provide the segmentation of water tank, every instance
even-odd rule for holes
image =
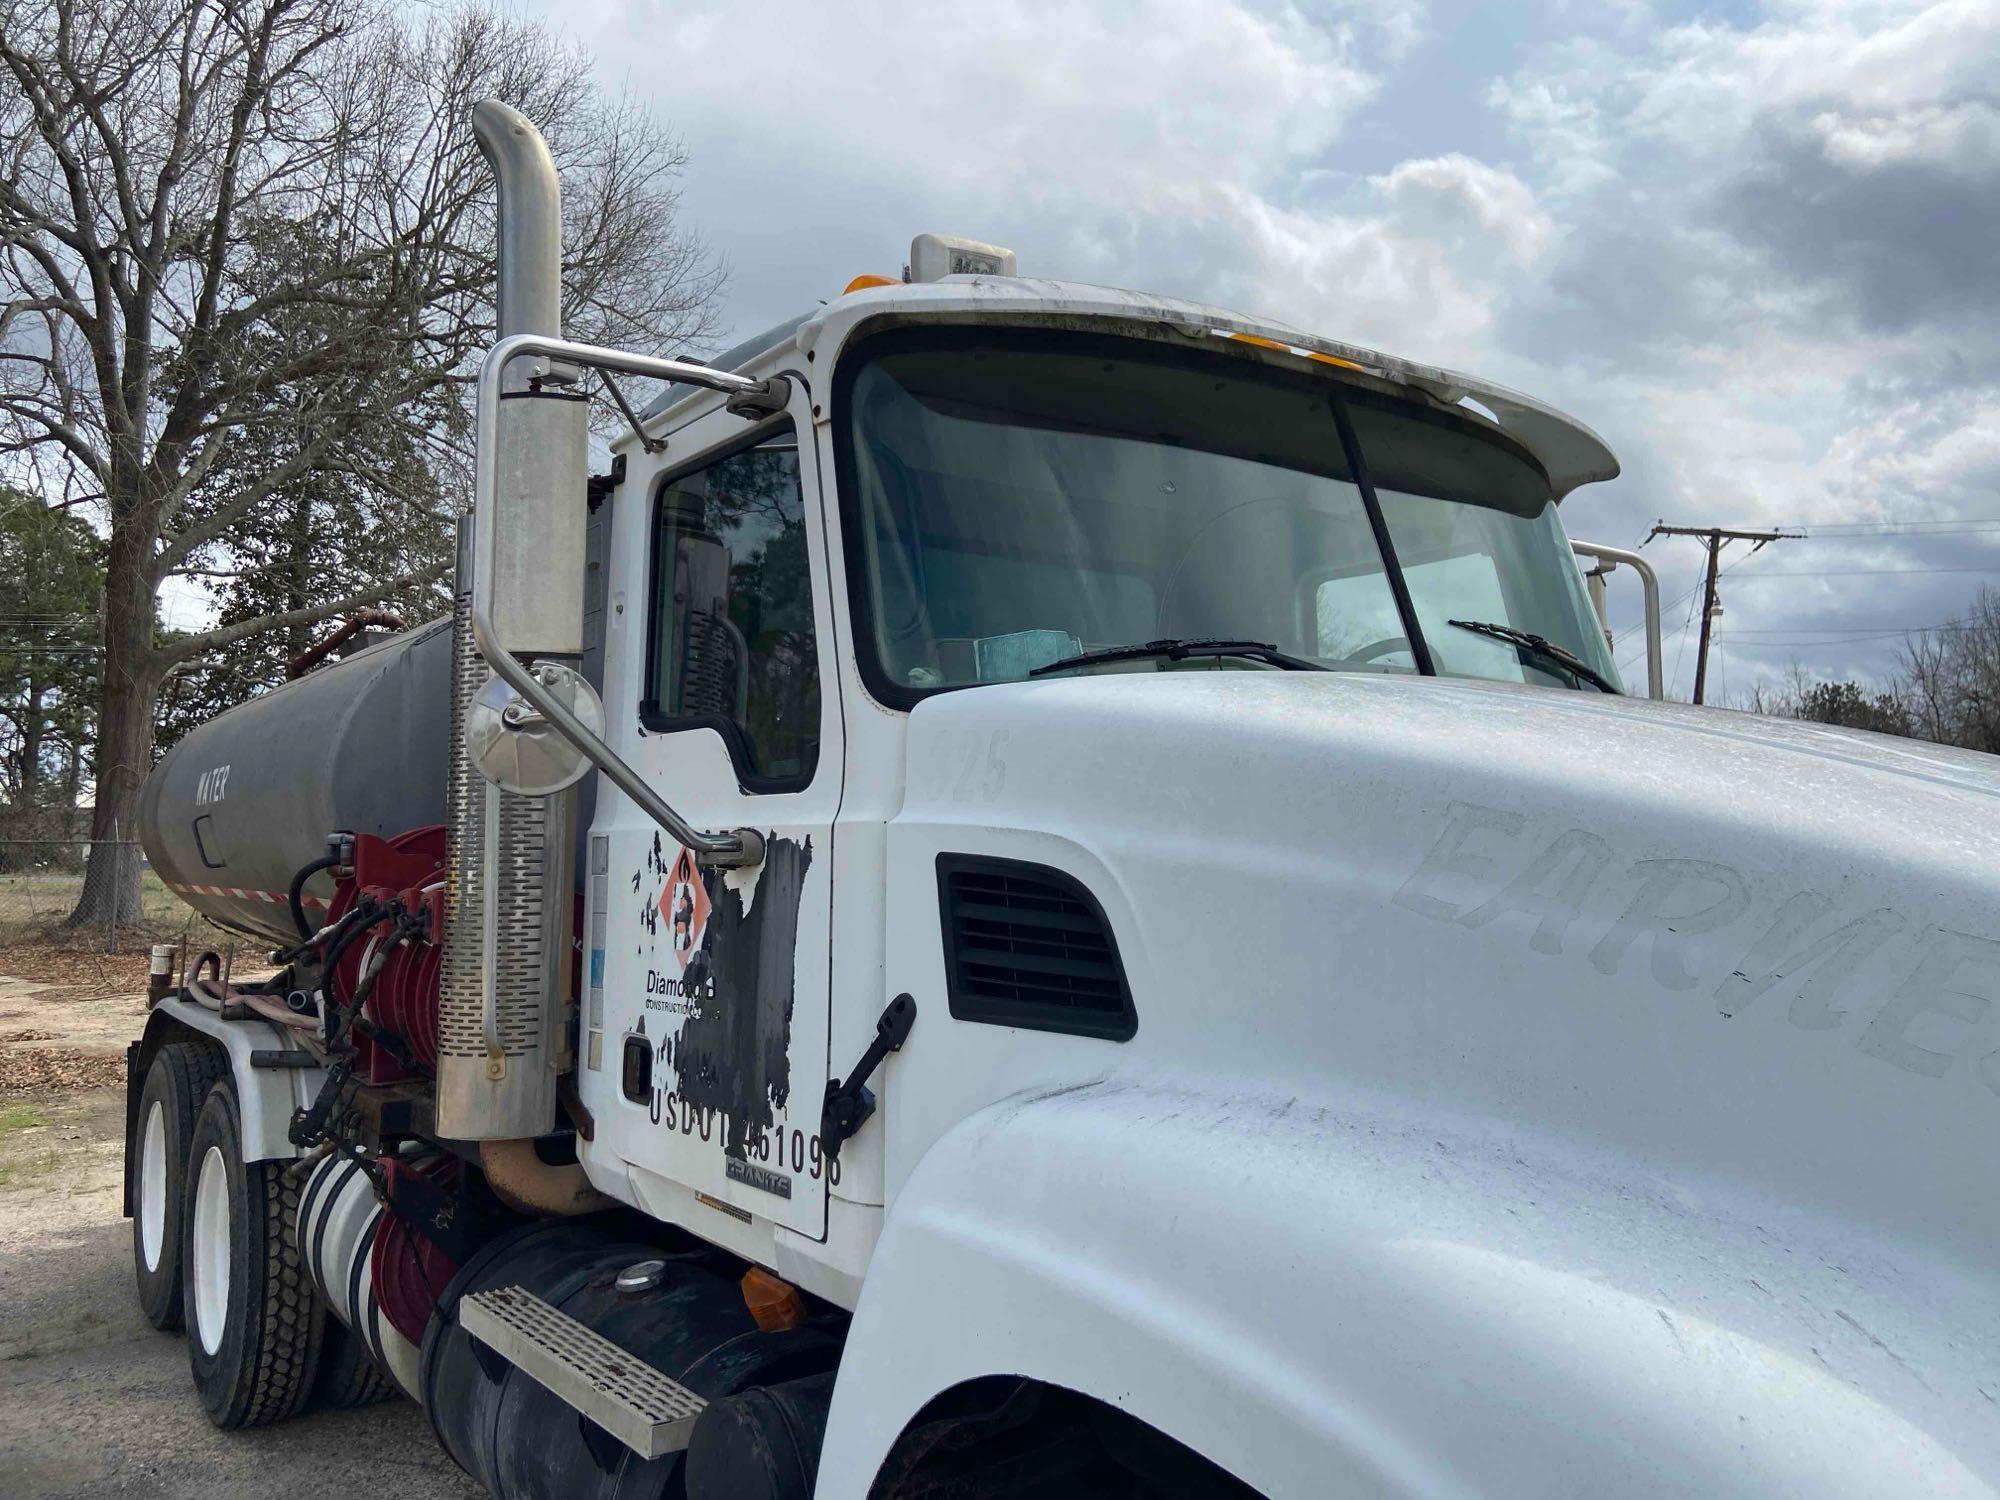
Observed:
[[[138,834],[153,868],[172,891],[217,923],[279,943],[297,939],[285,894],[295,871],[324,853],[327,835],[335,829],[391,837],[410,828],[445,821],[446,760],[450,702],[450,620],[444,618],[395,637],[246,702],[185,735],[156,766],[142,791]],[[308,886],[307,917],[316,924],[333,884],[322,874]]]

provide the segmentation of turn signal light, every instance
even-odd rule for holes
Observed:
[[[768,1333],[782,1331],[796,1327],[805,1320],[806,1310],[802,1295],[796,1287],[759,1267],[754,1266],[743,1275],[740,1283],[746,1306],[759,1329]]]
[[[1263,336],[1241,331],[1226,331],[1225,336],[1254,346],[1292,354],[1301,354],[1309,360],[1345,369],[1366,372],[1364,367],[1352,361],[1317,351],[1297,349],[1286,343]]]

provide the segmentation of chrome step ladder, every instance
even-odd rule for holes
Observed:
[[[470,1294],[461,1299],[457,1316],[465,1331],[644,1459],[686,1450],[694,1427],[706,1404],[703,1398],[523,1288],[513,1285]]]

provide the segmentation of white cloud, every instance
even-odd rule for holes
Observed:
[[[1453,341],[1467,339],[1492,321],[1491,297],[1455,272],[1445,247],[1434,241],[1403,234],[1389,215],[1340,216],[1288,211],[1250,195],[1241,195],[1232,206],[1230,221],[1238,228],[1247,264],[1221,300],[1272,312],[1293,325],[1402,353],[1436,356],[1439,328],[1453,329]]]
[[[1541,260],[1552,232],[1551,222],[1538,205],[1534,192],[1515,175],[1459,153],[1439,157],[1407,160],[1369,181],[1390,203],[1403,233],[1428,237],[1455,248],[1480,253],[1483,241],[1501,244],[1518,267],[1529,268]]]
[[[1412,356],[1463,364],[1482,347],[1498,306],[1517,277],[1540,260],[1554,231],[1527,185],[1509,173],[1460,154],[1409,160],[1365,180],[1346,211],[1287,208],[1245,190],[1230,189],[1208,208],[1208,221],[1226,228],[1240,247],[1240,264],[1212,295],[1215,299],[1271,313],[1298,326]]]
[[[1494,78],[1487,89],[1486,103],[1506,123],[1515,137],[1531,147],[1541,177],[1557,192],[1576,194],[1598,186],[1617,174],[1607,160],[1607,148],[1601,132],[1599,106],[1593,98],[1577,95],[1564,84],[1541,76]]]
[[[1172,206],[1193,183],[1214,180],[1262,182],[1334,142],[1350,117],[1373,97],[1378,81],[1355,61],[1351,29],[1316,25],[1295,8],[1199,0],[1151,0],[1099,9],[1058,0],[1019,0],[1006,6],[909,8],[871,0],[849,5],[625,4],[591,0],[561,13],[606,55],[625,58],[635,81],[661,97],[691,136],[719,131],[751,112],[761,145],[840,164],[845,176],[871,170],[915,174],[937,188],[1011,197],[1082,196],[1111,191],[1131,203]]]
[[[1438,356],[1462,347],[1489,322],[1499,279],[1542,254],[1551,229],[1524,182],[1460,153],[1405,162],[1371,178],[1348,177],[1330,202],[1313,194],[1320,162],[1339,159],[1355,116],[1380,98],[1380,72],[1425,36],[1422,5],[1302,6],[1253,0],[1152,0],[1096,8],[1055,0],[912,14],[895,6],[588,3],[560,14],[600,56],[625,59],[632,87],[659,100],[688,139],[697,168],[686,199],[734,260],[739,292],[781,270],[775,234],[802,221],[813,227],[815,253],[840,244],[852,270],[883,269],[916,229],[941,229],[1014,244],[1027,270],[1147,287],[1237,305],[1350,338]],[[733,183],[726,195],[713,190],[718,171]],[[841,195],[870,208],[843,212]]]
[[[1993,58],[2000,53],[2000,9],[1988,0],[1956,0],[1930,5],[1857,5],[1843,0],[1780,6],[1775,17],[1749,29],[1715,21],[1698,22],[1663,33],[1635,73],[1642,99],[1630,116],[1633,127],[1681,143],[1710,141],[1742,128],[1749,120],[1822,103],[1859,114],[1886,115],[1932,108],[1939,100],[1990,90]]]
[[[1982,100],[1947,106],[1912,107],[1896,114],[1859,116],[1828,110],[1814,116],[1809,124],[1829,162],[1856,170],[1873,170],[1899,164],[1922,163],[1966,177],[1990,176],[2000,165],[2000,110]]]

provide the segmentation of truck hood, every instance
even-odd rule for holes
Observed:
[[[1292,1056],[1307,1070],[1612,1138],[1798,1194],[1806,1185],[1884,1224],[1946,1238],[1983,1262],[2000,1224],[1994,1152],[1971,1147],[2000,1125],[2000,758],[1720,710],[1556,690],[1366,674],[1185,672],[1110,675],[986,688],[929,699],[910,716],[907,820],[939,818],[1072,845],[1078,872],[1111,910],[1146,1036],[1174,1036],[1260,1078]],[[1255,1025],[1221,1027],[1217,997],[1253,992]]]
[[[1262,1119],[1346,1121],[1344,1137],[1415,1141],[1402,1167],[1423,1179],[1348,1196],[1396,1208],[1408,1232],[1489,1262],[1542,1266],[1552,1284],[1588,1285],[1660,1310],[1668,1332],[1692,1316],[1822,1374],[1972,1466],[1974,1491],[1999,1483],[2000,1285],[2000,761],[1972,753],[1713,710],[1506,685],[1355,674],[1188,672],[1105,676],[982,688],[928,699],[909,717],[907,799],[891,828],[891,898],[915,901],[939,852],[974,852],[1057,866],[1084,882],[1103,904],[1132,987],[1139,1031],[1127,1044],[1022,1035],[1003,1063],[943,1062],[1032,1090],[1069,1065],[1080,1087],[1121,1086],[1207,1100],[1204,1138]],[[1238,1142],[1236,1177],[1333,1204],[1343,1155],[1267,1172],[1270,1152]],[[1490,1162],[1507,1181],[1449,1206],[1432,1144]],[[934,937],[899,969],[898,988],[939,989]],[[943,1132],[964,1101],[943,1099],[935,1126]],[[970,1047],[960,1026],[929,1045]]]

